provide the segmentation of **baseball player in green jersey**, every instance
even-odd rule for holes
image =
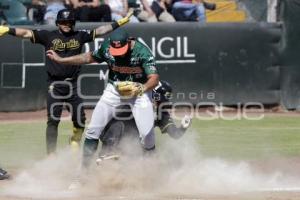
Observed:
[[[91,120],[85,135],[85,139],[83,151],[83,165],[87,167],[94,153],[97,149],[100,136],[108,122],[115,116],[116,109],[119,105],[126,104],[131,106],[133,115],[139,132],[140,141],[144,150],[153,150],[155,147],[154,120],[154,113],[152,103],[152,91],[157,85],[159,81],[159,76],[157,72],[155,60],[153,55],[148,47],[133,38],[129,38],[129,34],[120,28],[111,34],[109,38],[105,40],[99,49],[93,52],[86,53],[75,56],[61,58],[52,50],[47,51],[47,56],[51,59],[62,64],[86,64],[94,62],[106,62],[109,68],[109,76],[108,83],[101,98],[98,102],[93,112]]]

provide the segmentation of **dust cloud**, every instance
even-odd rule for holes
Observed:
[[[36,163],[29,169],[24,169],[7,185],[1,191],[0,196],[54,199],[69,198],[108,196],[132,196],[136,197],[149,195],[162,196],[190,195],[209,194],[232,194],[246,192],[265,190],[275,188],[293,188],[300,186],[299,177],[291,176],[284,172],[280,171],[265,174],[257,171],[251,164],[244,161],[235,162],[225,160],[221,158],[208,158],[203,156],[196,141],[197,133],[191,131],[179,140],[169,138],[160,143],[153,154],[143,153],[140,146],[130,140],[124,140],[121,146],[122,152],[119,160],[113,160],[103,161],[98,167],[94,161],[87,175],[79,170],[80,163],[79,152],[76,157],[69,149],[65,149],[53,156],[48,157],[43,160]],[[82,177],[81,181],[82,185],[78,190],[68,190],[68,187],[79,173]]]

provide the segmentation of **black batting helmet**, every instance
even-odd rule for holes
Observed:
[[[70,9],[63,9],[59,11],[57,15],[56,24],[56,25],[60,23],[61,22],[69,22],[73,25],[75,25],[76,20],[75,17],[75,13]]]
[[[165,102],[169,101],[172,96],[172,88],[170,84],[166,81],[160,81],[158,85],[158,86],[153,89],[153,100],[159,103]]]

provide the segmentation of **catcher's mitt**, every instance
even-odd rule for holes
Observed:
[[[145,89],[143,84],[137,82],[125,81],[120,81],[122,82],[117,82],[116,85],[117,90],[121,96],[127,97],[131,97],[140,96],[143,94]]]

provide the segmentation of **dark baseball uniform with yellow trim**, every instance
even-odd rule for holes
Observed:
[[[41,30],[33,30],[33,36],[31,40],[34,43],[38,43],[44,46],[46,51],[49,50],[54,50],[59,56],[63,57],[67,57],[76,55],[81,53],[84,44],[93,41],[95,38],[95,31],[74,31],[70,33],[63,34],[58,30],[53,31]],[[63,65],[51,60],[46,56],[46,68],[48,76],[48,81],[64,80],[67,78],[77,79],[78,75],[80,71],[80,66],[73,66]]]
[[[118,106],[124,103],[128,104],[132,107],[132,111],[139,133],[142,145],[146,149],[151,149],[155,147],[154,124],[154,113],[152,103],[152,95],[151,91],[147,92],[140,96],[127,99],[123,99],[115,88],[114,83],[120,81],[132,81],[142,83],[146,83],[150,74],[157,74],[156,63],[153,55],[149,48],[135,39],[134,45],[123,57],[117,56],[112,56],[109,51],[110,41],[106,40],[102,44],[101,48],[93,53],[93,57],[98,63],[106,62],[109,68],[109,80],[106,88],[101,98],[94,109],[92,117],[86,133],[86,139],[99,139],[107,123],[113,118]]]
[[[46,135],[47,147],[47,152],[51,153],[56,150],[57,136],[57,128],[60,121],[63,105],[65,103],[72,114],[72,120],[75,128],[83,128],[85,123],[85,114],[82,105],[82,100],[77,93],[77,79],[80,72],[81,66],[69,66],[60,64],[53,61],[46,57],[46,69],[48,77],[47,113],[48,117]],[[58,30],[53,31],[41,30],[32,30],[33,36],[31,39],[32,43],[38,43],[44,46],[46,51],[49,50],[53,50],[62,57],[67,57],[76,55],[81,53],[83,46],[86,42],[92,42],[95,38],[95,31],[73,31],[69,33],[63,33]]]
[[[116,115],[120,118],[119,120],[115,119],[115,118],[110,121],[105,128],[103,133],[100,138],[103,143],[108,145],[113,146],[117,145],[123,136],[134,136],[134,137],[138,135],[138,132],[134,119],[132,119],[132,113],[128,110],[130,110],[128,106],[125,105],[120,108],[126,110],[126,112],[119,113]],[[154,125],[160,129],[163,134],[167,133],[171,138],[177,139],[183,136],[187,129],[186,129],[182,127],[177,127],[173,120],[168,111],[162,111],[160,114],[156,113],[156,119]],[[123,124],[123,130],[117,130],[118,126],[115,126],[115,124],[119,123],[122,122]],[[108,133],[108,129],[109,130],[113,133]],[[121,131],[120,135],[117,133]]]

